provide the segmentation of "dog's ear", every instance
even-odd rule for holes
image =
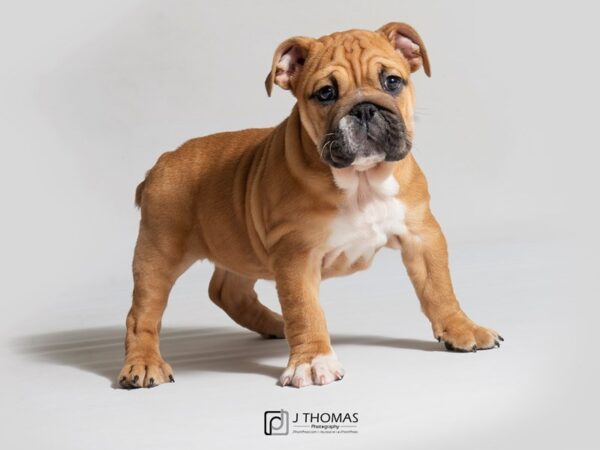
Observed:
[[[313,39],[305,37],[293,37],[283,42],[279,45],[274,53],[271,70],[266,78],[265,83],[267,94],[271,96],[273,84],[275,84],[282,88],[287,90],[292,89],[292,83],[302,69],[306,59],[310,45]]]
[[[425,46],[422,39],[416,31],[409,25],[404,23],[392,22],[381,27],[377,31],[383,33],[390,42],[394,49],[405,57],[409,63],[412,72],[414,72],[422,66],[426,75],[429,77],[431,76],[431,70]]]

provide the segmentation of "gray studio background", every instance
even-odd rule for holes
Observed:
[[[0,74],[2,306],[1,433],[4,448],[29,448],[44,442],[48,448],[121,448],[137,442],[144,447],[215,448],[237,442],[252,448],[272,445],[261,433],[262,411],[270,408],[359,409],[365,418],[359,436],[339,438],[335,446],[363,448],[366,442],[422,448],[565,448],[594,448],[593,405],[597,400],[598,235],[598,106],[597,12],[593,2],[371,1],[80,1],[5,3],[0,20]],[[264,375],[236,366],[236,355],[264,344],[238,329],[210,304],[205,292],[211,265],[199,265],[183,278],[166,313],[165,326],[173,328],[171,351],[193,359],[196,347],[211,348],[194,330],[214,326],[218,352],[232,354],[222,370],[184,370],[176,385],[131,394],[113,390],[109,380],[120,368],[122,324],[130,302],[130,264],[139,214],[133,206],[134,188],[162,152],[173,149],[189,138],[224,130],[277,125],[293,107],[292,95],[277,88],[269,99],[262,85],[277,43],[292,35],[318,36],[347,28],[375,29],[390,21],[408,21],[422,34],[431,57],[432,79],[416,72],[417,132],[414,153],[429,179],[433,210],[449,238],[453,274],[466,310],[477,320],[498,329],[508,339],[502,350],[478,355],[477,370],[437,351],[424,362],[422,352],[388,348],[367,364],[360,355],[385,350],[347,346],[342,360],[351,375],[338,386],[303,391],[276,390],[275,378],[285,364],[284,344]],[[352,281],[336,280],[323,287],[328,321],[348,336],[370,327],[370,336],[421,339],[429,349],[430,332],[398,259],[386,252],[381,263]],[[331,446],[333,441],[315,435],[310,442],[290,435],[287,445]],[[259,285],[267,304],[277,305],[272,286]],[[389,322],[397,311],[403,325]],[[404,395],[394,391],[406,382]],[[376,292],[380,300],[365,303]]]

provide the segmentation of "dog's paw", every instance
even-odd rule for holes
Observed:
[[[151,388],[164,383],[174,383],[173,371],[170,365],[160,358],[149,358],[146,360],[138,360],[130,362],[126,362],[118,377],[119,386],[126,389],[145,388]]]
[[[319,385],[324,385],[343,379],[345,372],[334,353],[331,352],[327,354],[321,354],[313,357],[310,363],[290,364],[285,370],[279,379],[282,386],[290,385],[299,388],[314,384]]]
[[[461,312],[459,312],[445,319],[442,325],[438,327],[434,327],[434,332],[437,340],[444,343],[447,350],[451,351],[466,352],[474,352],[478,350],[490,349],[496,347],[500,347],[500,343],[504,340],[496,331],[478,325],[472,321]]]
[[[283,320],[279,314],[273,313],[274,315],[278,316],[277,320],[273,320],[268,329],[260,333],[263,338],[268,339],[285,339],[284,328],[284,324]]]

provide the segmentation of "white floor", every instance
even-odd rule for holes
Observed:
[[[0,202],[0,450],[86,450],[291,449],[598,450],[600,405],[598,352],[600,255],[598,111],[600,60],[596,56],[599,39],[598,2],[520,1],[424,1],[304,0],[299,4],[279,0],[241,1],[61,0],[8,2],[1,15],[0,130],[1,147]],[[291,35],[317,36],[349,28],[376,29],[393,20],[412,24],[424,38],[434,71],[431,79],[418,72],[412,77],[417,91],[415,156],[426,173],[433,199],[432,208],[449,238],[452,274],[462,306],[474,320],[499,330],[506,340],[500,349],[467,354],[448,353],[435,341],[397,254],[381,253],[370,271],[323,283],[322,299],[335,349],[348,374],[342,381],[325,387],[281,388],[276,382],[287,361],[286,341],[266,341],[232,323],[207,297],[210,264],[196,265],[176,286],[163,322],[162,353],[174,367],[176,383],[149,390],[124,391],[113,387],[123,359],[124,321],[131,299],[130,258],[140,213],[133,206],[133,189],[160,154],[191,138],[220,131],[277,125],[289,114],[295,100],[281,89],[267,99],[263,83],[277,45]],[[283,409],[295,413],[358,413],[357,434],[264,436],[264,412]],[[273,285],[259,285],[262,301],[277,308]]]
[[[370,270],[347,278],[326,281],[321,292],[335,349],[348,372],[343,381],[324,387],[280,388],[276,380],[286,362],[286,341],[265,340],[235,325],[207,299],[206,289],[211,267],[206,263],[193,268],[175,288],[163,324],[162,351],[175,370],[176,383],[149,390],[123,391],[113,386],[122,360],[123,321],[129,305],[129,281],[87,288],[79,292],[61,292],[59,301],[37,302],[36,308],[23,305],[22,314],[6,327],[8,345],[2,348],[1,448],[97,449],[284,448],[367,448],[442,448],[447,449],[594,448],[598,364],[593,342],[583,342],[593,332],[584,325],[598,319],[587,316],[583,308],[589,303],[572,262],[576,252],[568,241],[511,239],[488,244],[463,244],[451,249],[453,275],[464,309],[477,321],[498,329],[506,340],[500,349],[469,354],[448,353],[433,338],[397,255],[390,251],[382,252]],[[358,434],[265,436],[263,430],[264,411],[284,409],[293,416],[296,412],[358,412]],[[258,285],[264,302],[277,308],[273,285]]]

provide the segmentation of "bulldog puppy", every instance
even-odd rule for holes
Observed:
[[[280,379],[282,386],[324,385],[343,378],[345,372],[333,351],[318,296],[321,279],[347,274],[367,268],[378,250],[385,246],[399,249],[423,310],[432,325],[434,336],[450,350],[471,351],[499,346],[499,333],[477,325],[461,310],[451,284],[445,238],[429,207],[429,194],[425,178],[411,153],[415,96],[410,74],[422,68],[429,77],[430,66],[422,39],[411,26],[401,23],[389,23],[376,31],[354,30],[334,33],[320,38],[292,37],[277,47],[265,88],[270,96],[274,84],[291,91],[297,101],[289,116],[278,127],[221,133],[190,140],[174,151],[163,154],[136,190],[136,203],[141,207],[141,220],[133,264],[133,303],[127,319],[125,364],[117,379],[124,388],[149,387],[174,380],[172,368],[161,356],[158,345],[161,320],[170,291],[177,278],[197,260],[208,259],[216,265],[209,287],[209,297],[240,325],[267,337],[287,338],[290,351],[289,362]],[[253,287],[257,279],[275,280],[282,316],[260,304]]]

